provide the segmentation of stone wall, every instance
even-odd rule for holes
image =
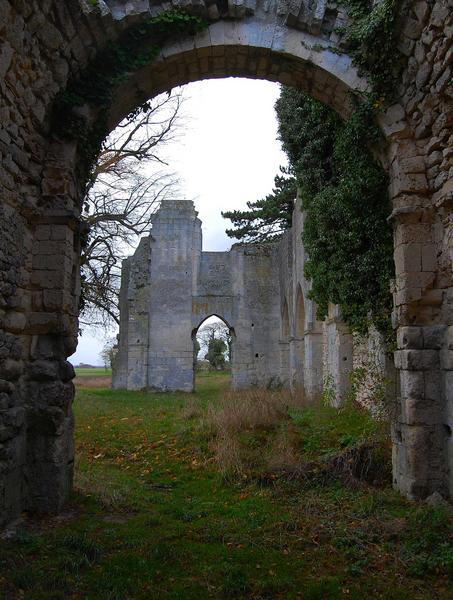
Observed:
[[[159,4],[145,0],[99,0],[96,6],[87,0],[1,0],[0,5],[0,485],[0,513],[2,523],[17,517],[23,510],[59,510],[70,488],[73,459],[71,402],[73,397],[72,368],[65,360],[76,348],[79,293],[78,259],[83,230],[79,217],[85,183],[80,174],[80,151],[75,140],[58,136],[53,119],[53,101],[102,49],[138,23],[179,2]],[[396,270],[394,324],[398,330],[399,416],[394,430],[395,484],[410,497],[423,497],[436,490],[446,495],[452,490],[453,348],[452,219],[452,0],[411,0],[400,4],[402,28],[399,45],[407,58],[407,67],[398,90],[399,100],[379,118],[388,145],[382,155],[390,174],[394,229]],[[368,88],[341,47],[336,29],[345,19],[344,12],[333,3],[316,2],[308,10],[304,2],[187,2],[186,9],[209,17],[209,28],[196,36],[168,43],[155,63],[138,70],[114,93],[107,117],[111,128],[143,101],[174,86],[210,77],[247,76],[298,86],[344,115],[350,112],[349,92]],[[320,333],[306,304],[305,362],[320,351]],[[87,101],[78,111],[88,125],[98,122],[99,110]],[[304,372],[306,389],[313,369]],[[297,338],[291,355],[296,356]],[[295,372],[289,359],[289,374]]]
[[[280,296],[276,276],[279,271],[278,247],[274,245],[235,245],[230,252],[202,252],[201,224],[191,201],[164,201],[154,218],[150,237],[142,240],[135,254],[124,262],[121,292],[121,321],[118,347],[113,380],[114,388],[193,391],[194,382],[193,357],[193,339],[200,325],[208,316],[217,315],[227,323],[233,335],[232,365],[233,383],[237,388],[279,381],[281,375],[278,348],[280,341]]]
[[[233,388],[282,385],[309,398],[319,397],[323,392],[333,405],[341,406],[349,395],[351,370],[365,370],[366,377],[357,391],[357,401],[374,410],[374,398],[384,380],[393,380],[394,374],[381,338],[377,333],[353,345],[353,337],[342,321],[338,306],[331,306],[325,323],[316,322],[316,307],[308,296],[309,286],[303,275],[306,256],[302,241],[303,219],[300,202],[296,202],[293,215],[294,227],[285,233],[280,241],[266,244],[235,244],[229,252],[202,252],[201,222],[191,201],[164,201],[154,217],[150,237],[142,239],[136,253],[124,262],[121,291],[121,325],[113,382],[114,388],[149,389],[163,391],[192,391],[194,386],[193,341],[199,326],[210,316],[220,317],[229,327],[233,337],[231,369]]]
[[[430,3],[421,1],[409,3],[399,46],[409,60],[400,85],[400,103],[393,106],[381,120],[383,130],[390,140],[388,156],[391,182],[390,189],[393,208],[396,277],[394,299],[394,322],[398,329],[398,350],[395,355],[395,365],[399,372],[399,414],[394,431],[394,477],[400,489],[409,496],[420,497],[435,489],[446,496],[453,491],[453,456],[452,428],[453,308],[452,266],[453,146],[453,0],[437,0]]]

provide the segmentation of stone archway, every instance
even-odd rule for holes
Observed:
[[[212,313],[203,318],[193,330],[191,335],[194,346],[194,378],[196,381],[197,373],[197,363],[198,357],[196,341],[201,342],[197,334],[202,333],[203,325],[221,325],[222,329],[220,331],[221,334],[219,338],[219,329],[213,331],[212,337],[221,339],[226,344],[224,353],[228,358],[228,365],[224,364],[222,368],[227,367],[233,377],[235,368],[234,363],[234,342],[236,335],[235,329],[219,314]],[[218,321],[213,323],[207,322],[213,318],[214,318]],[[201,343],[198,347],[199,350]]]
[[[144,0],[99,0],[96,4],[85,0],[30,2],[2,1],[0,8],[1,169],[0,244],[0,351],[1,457],[0,512],[3,523],[14,518],[22,510],[59,510],[71,486],[73,458],[72,428],[73,369],[65,360],[75,349],[77,335],[78,259],[81,235],[80,206],[84,181],[79,178],[76,143],[57,136],[51,126],[53,101],[107,44],[163,8]],[[386,159],[390,175],[394,225],[396,270],[394,324],[398,331],[398,350],[395,356],[400,382],[400,396],[394,434],[394,484],[409,497],[423,497],[437,490],[446,495],[451,484],[453,410],[446,404],[453,396],[453,352],[452,215],[453,182],[451,168],[453,93],[451,82],[451,11],[448,0],[408,3],[400,45],[409,62],[402,79],[399,101],[379,118],[387,142]],[[116,90],[107,121],[112,129],[122,117],[148,97],[176,85],[209,77],[248,76],[298,86],[346,116],[351,110],[347,92],[366,89],[366,82],[358,77],[349,57],[338,48],[335,29],[345,16],[334,5],[318,2],[308,11],[303,3],[269,5],[261,1],[241,3],[188,3],[184,8],[210,18],[210,27],[198,35],[165,47],[154,64],[134,73]],[[97,109],[87,104],[78,108],[78,116],[91,126],[99,116]]]

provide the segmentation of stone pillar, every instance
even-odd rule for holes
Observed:
[[[393,427],[394,457],[393,465],[395,486],[411,498],[422,498],[435,491],[446,494],[445,470],[446,472],[445,450],[447,433],[443,425],[443,399],[442,380],[440,370],[439,353],[445,328],[444,326],[399,326],[398,331],[398,349],[395,353],[395,365],[399,372],[399,407]]]
[[[290,342],[286,341],[280,340],[279,344],[280,354],[280,381],[283,386],[288,387],[290,380]]]
[[[323,344],[323,336],[321,332],[310,330],[304,334],[304,388],[305,394],[308,400],[314,400],[320,397],[323,391],[323,370],[322,366]]]
[[[31,310],[28,317],[27,332],[30,337],[23,389],[25,400],[27,443],[26,448],[27,459],[24,472],[25,507],[31,510],[47,512],[56,512],[61,508],[67,497],[72,485],[74,455],[72,402],[74,397],[73,366],[64,359],[75,351],[78,331],[77,313],[79,290],[79,272],[78,257],[80,253],[78,229],[79,223],[73,214],[55,209],[39,219],[34,236],[31,285],[32,293]]]
[[[289,342],[289,381],[291,390],[295,391],[303,389],[304,385],[304,364],[305,342],[304,337],[292,337]]]
[[[350,384],[349,375],[352,369],[353,361],[353,339],[348,327],[342,322],[340,310],[338,306],[329,305],[329,317],[325,320],[326,342],[326,370],[324,374],[324,385],[332,395],[331,399],[333,406],[340,407],[346,399],[347,394],[350,389]]]
[[[117,352],[114,361],[112,371],[112,389],[128,389],[128,365],[129,321],[129,304],[127,298],[130,276],[130,265],[131,259],[128,258],[122,261],[121,276],[121,283],[119,299],[120,313],[120,319]]]
[[[191,201],[163,201],[153,220],[151,247],[149,334],[148,377],[148,387],[165,391],[193,391],[194,385],[192,329],[192,301],[196,288],[201,252],[201,224]]]
[[[394,221],[396,284],[394,298],[394,321],[397,328],[397,350],[395,354],[395,365],[398,370],[398,390],[397,405],[392,431],[394,448],[393,457],[394,485],[409,498],[423,498],[436,491],[448,496],[448,449],[451,444],[448,421],[448,398],[446,387],[448,362],[448,315],[443,314],[445,290],[442,286],[448,284],[448,278],[438,277],[438,267],[436,233],[439,229],[439,222],[435,213],[427,207],[427,200],[420,195],[403,193],[411,181],[412,187],[418,181],[426,187],[426,179],[423,174],[402,173],[399,166],[392,168],[400,177],[393,185],[393,190],[399,192],[394,199],[393,217]]]
[[[453,437],[452,433],[453,429],[453,325],[449,325],[445,331],[445,338],[441,355],[441,366],[444,370],[444,374],[443,389],[445,401],[444,416],[444,424],[446,443],[445,451],[448,468],[448,489],[450,497],[453,497]],[[452,295],[452,305],[453,303],[453,293]]]

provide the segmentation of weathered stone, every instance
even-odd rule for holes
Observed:
[[[439,367],[439,355],[437,351],[433,350],[422,350],[409,349],[405,350],[399,350],[395,352],[395,367],[405,370],[428,370]]]
[[[70,487],[73,460],[71,406],[72,391],[71,370],[60,361],[73,352],[76,341],[77,267],[80,230],[66,226],[68,215],[77,223],[85,181],[80,180],[76,141],[58,138],[53,128],[52,107],[56,94],[83,72],[88,60],[130,28],[165,9],[168,5],[143,0],[90,3],[86,1],[0,2],[0,81],[0,177],[2,189],[0,208],[0,360],[25,361],[21,374],[11,364],[2,367],[0,409],[18,404],[39,403],[40,410],[60,402],[66,416],[62,421],[43,410],[41,418],[52,423],[47,436],[28,432],[24,427],[2,448],[0,488],[0,514],[5,522],[25,508],[60,508]],[[451,209],[453,205],[453,167],[450,162],[453,90],[450,69],[453,62],[451,0],[435,0],[431,3],[411,0],[401,22],[407,34],[401,33],[396,45],[408,57],[395,104],[379,121],[388,145],[388,157],[381,153],[384,165],[391,164],[390,187],[395,234],[396,282],[394,320],[395,326],[422,324],[428,327],[453,323],[451,268]],[[353,107],[348,94],[366,91],[369,83],[358,76],[335,28],[346,22],[345,10],[325,1],[291,6],[283,3],[234,2],[219,4],[195,1],[186,3],[185,10],[211,18],[210,28],[198,36],[166,45],[158,61],[134,74],[113,94],[112,106],[107,115],[111,126],[148,98],[186,82],[214,76],[245,75],[294,85],[334,108],[343,117],[349,116]],[[410,496],[425,496],[445,485],[447,471],[453,472],[453,449],[435,418],[428,426],[399,424],[400,439],[394,441],[394,469],[397,487]],[[271,360],[292,380],[300,374],[301,340],[294,335]],[[425,399],[438,394],[441,406],[451,394],[450,371],[423,368],[423,373],[433,381],[425,389]],[[313,329],[306,337],[308,380],[323,379],[318,370],[322,333]],[[59,365],[55,380],[39,381],[30,379],[34,360],[54,360]],[[86,102],[85,116],[95,121],[99,110]],[[313,306],[308,302],[306,323],[316,324]],[[400,360],[415,367],[425,361],[406,356]],[[281,255],[291,255],[288,239],[281,247]],[[332,339],[340,339],[336,321],[332,321]],[[288,298],[289,314],[295,310],[295,298]],[[409,409],[420,416],[420,409],[413,403]],[[444,364],[450,354],[440,347]],[[33,252],[39,257],[33,266],[30,258]],[[247,265],[259,259],[247,255]],[[315,44],[331,47],[313,51]],[[282,314],[271,316],[277,323]]]
[[[434,507],[445,506],[445,507],[449,506],[449,504],[443,497],[440,493],[436,491],[425,499],[425,503],[429,506]]]
[[[438,326],[423,327],[423,347],[429,349],[438,349],[442,348],[444,340],[444,335],[447,328],[443,325],[436,325]]]
[[[403,349],[407,349],[411,348],[415,349],[419,349],[423,348],[423,329],[420,327],[399,327],[397,334],[397,340],[398,348]]]
[[[29,369],[29,378],[38,381],[54,380],[58,379],[59,371],[59,365],[54,361],[47,361],[39,360],[31,363]]]

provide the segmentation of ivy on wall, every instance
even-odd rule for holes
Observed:
[[[365,335],[372,324],[385,335],[389,349],[394,344],[390,318],[392,307],[390,284],[394,274],[392,230],[387,221],[390,211],[387,174],[369,150],[383,139],[375,123],[375,115],[394,99],[405,59],[397,48],[398,30],[396,20],[401,1],[397,0],[343,0],[351,22],[341,31],[348,52],[360,74],[365,76],[372,85],[371,91],[355,99],[356,107],[351,117],[344,123],[329,109],[295,90],[283,89],[276,107],[280,125],[280,135],[295,172],[306,216],[304,242],[310,258],[306,266],[306,275],[312,282],[311,296],[317,302],[319,319],[325,318],[329,302],[340,305],[345,322],[355,331]]]
[[[107,116],[117,88],[128,79],[131,73],[151,63],[156,59],[165,43],[171,39],[195,34],[208,26],[205,20],[178,10],[168,10],[133,27],[126,32],[117,40],[108,44],[88,65],[79,76],[70,82],[66,89],[56,97],[53,113],[53,121],[54,131],[63,138],[77,140],[79,157],[78,165],[81,178],[88,180],[92,166],[97,156],[102,142],[108,134]],[[83,107],[87,105],[96,109],[97,117],[94,123],[90,123],[84,113]]]
[[[372,85],[374,97],[380,96],[382,102],[389,100],[394,96],[404,62],[401,54],[398,50],[398,29],[396,25],[397,10],[401,2],[397,0],[381,0],[377,2],[373,0],[342,0],[342,4],[346,7],[350,21],[349,25],[341,29],[339,33],[343,34],[348,53],[358,70],[360,75],[364,75]]]
[[[306,213],[303,240],[309,256],[305,274],[312,282],[311,298],[317,303],[319,320],[327,316],[329,302],[340,305],[345,322],[355,331],[365,334],[372,323],[385,334],[389,332],[391,307],[390,280],[393,275],[393,246],[392,231],[387,222],[389,207],[386,173],[367,148],[367,144],[378,138],[380,134],[366,108],[359,105],[350,119],[344,122],[330,109],[296,89],[283,88],[276,105],[280,138],[296,177],[303,209]]]

